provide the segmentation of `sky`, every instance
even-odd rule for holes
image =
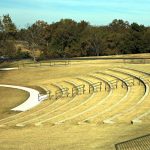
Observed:
[[[140,24],[144,24],[145,26],[149,26],[150,24],[150,0],[0,0],[0,17],[4,14],[9,14],[12,18],[12,19],[18,27],[25,27],[29,24],[31,24],[38,20],[43,20],[49,23],[55,22],[66,18],[72,19],[78,21],[84,20],[89,22],[90,24],[95,25],[106,25],[112,22],[112,20],[117,19],[122,19],[131,23],[136,22]]]

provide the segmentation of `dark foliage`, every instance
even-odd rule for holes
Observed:
[[[85,21],[77,22],[73,20],[69,19],[63,19],[58,22],[53,23],[49,24],[43,21],[38,21],[24,29],[18,30],[15,25],[12,21],[10,15],[5,15],[0,18],[0,56],[7,56],[13,58],[25,58],[32,57],[36,62],[36,57],[35,50],[38,49],[41,51],[39,58],[43,59],[56,58],[63,58],[85,56],[90,56],[113,55],[135,53],[150,53],[150,27],[146,27],[142,25],[135,23],[130,24],[126,21],[114,19],[109,25],[105,26],[93,26],[89,24],[89,23]],[[21,49],[16,49],[15,45],[15,41],[20,41],[28,43],[28,48],[30,52],[22,52]]]

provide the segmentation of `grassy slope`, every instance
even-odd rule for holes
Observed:
[[[149,124],[134,125],[126,124],[104,125],[105,124],[93,125],[88,124],[86,125],[73,125],[66,124],[58,126],[49,126],[49,125],[38,127],[28,127],[21,129],[16,128],[0,129],[0,149],[5,150],[13,150],[11,149],[20,150],[35,150],[33,149],[39,150],[43,149],[44,150],[68,150],[72,149],[77,150],[92,150],[90,149],[99,150],[110,150],[114,148],[114,144],[125,140],[146,134],[150,133],[150,129]],[[57,82],[66,78],[70,77],[74,77],[91,73],[96,71],[105,69],[117,66],[127,66],[149,72],[150,70],[150,64],[122,64],[120,60],[109,61],[101,60],[89,60],[87,61],[73,61],[71,66],[62,67],[58,66],[54,67],[30,68],[28,68],[6,72],[0,72],[0,79],[1,77],[0,83],[2,83],[32,86],[35,85],[44,85],[49,84],[54,81]]]
[[[87,58],[150,58],[150,53],[143,53],[141,54],[129,54],[121,55],[117,55],[103,56],[96,56],[98,57],[93,56],[89,57],[84,57]],[[79,56],[79,58],[80,58],[80,57]]]
[[[15,107],[22,103],[23,102],[27,99],[29,95],[28,93],[21,90],[11,89],[13,88],[8,88],[0,87],[0,119],[7,117],[16,113],[12,111],[10,111],[10,109]]]

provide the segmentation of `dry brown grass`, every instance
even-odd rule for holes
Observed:
[[[11,111],[9,110],[17,106],[27,99],[29,95],[28,93],[21,90],[18,90],[10,88],[0,87],[0,119],[7,117],[11,115],[13,115],[16,113],[13,111]]]
[[[47,124],[42,126],[37,127],[29,126],[22,128],[14,127],[10,127],[0,128],[0,150],[42,150],[104,150],[114,150],[114,144],[119,142],[150,133],[150,125],[147,121],[144,123],[136,125],[131,125],[130,122],[118,123],[112,125],[104,124],[101,121],[97,124],[90,123],[79,125],[69,122],[59,125],[52,126],[51,124]],[[26,68],[18,70],[8,71],[4,72],[0,71],[0,83],[9,84],[28,86],[44,86],[51,89],[50,83],[58,83],[62,84],[62,81],[66,80],[70,80],[76,77],[82,77],[90,73],[93,73],[97,71],[102,71],[109,68],[120,67],[128,67],[149,72],[150,72],[150,64],[123,64],[121,60],[91,60],[83,61],[72,61],[70,66],[39,67],[35,68]],[[10,89],[9,93],[12,93],[13,103],[15,105],[22,102],[27,94],[23,93],[17,90],[15,92]],[[4,91],[7,91],[0,87],[0,96],[4,98]],[[6,107],[10,100],[9,96],[7,96],[4,103]],[[41,108],[50,102],[46,101],[41,104],[43,105],[36,108],[36,110]],[[17,92],[19,96],[17,98],[13,98]],[[11,107],[12,102],[7,109]],[[114,102],[118,100],[115,98]],[[137,97],[139,96],[137,93]],[[116,112],[115,110],[112,112]],[[129,106],[129,104],[126,105]],[[124,108],[124,106],[121,107]]]

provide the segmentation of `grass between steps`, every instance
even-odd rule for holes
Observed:
[[[140,136],[144,135],[150,132],[150,124],[147,120],[141,124],[135,125],[134,126],[128,123],[120,123],[112,125],[108,125],[100,123],[98,125],[90,123],[81,125],[69,124],[64,124],[52,126],[48,125],[44,125],[39,127],[35,127],[29,126],[22,128],[11,128],[13,127],[0,128],[0,149],[5,150],[13,150],[11,149],[20,150],[26,150],[30,149],[35,150],[41,149],[48,150],[70,150],[70,149],[74,150],[78,149],[83,150],[114,150],[114,144],[120,142]],[[9,84],[20,85],[35,86],[46,85],[50,88],[49,83],[64,81],[65,79],[78,77],[79,76],[85,76],[90,73],[93,73],[97,71],[104,71],[105,69],[119,67],[128,67],[141,70],[146,72],[150,72],[150,64],[124,64],[122,60],[81,60],[79,61],[72,61],[70,66],[65,66],[42,67],[32,68],[26,68],[18,70],[8,71],[5,72],[1,71],[0,74],[0,83]],[[16,102],[21,103],[22,99],[14,99],[13,102],[16,103]],[[10,100],[7,95],[4,102],[5,103]],[[4,92],[0,88],[0,97]],[[42,105],[44,106],[44,102]],[[149,117],[146,118],[149,119]]]

